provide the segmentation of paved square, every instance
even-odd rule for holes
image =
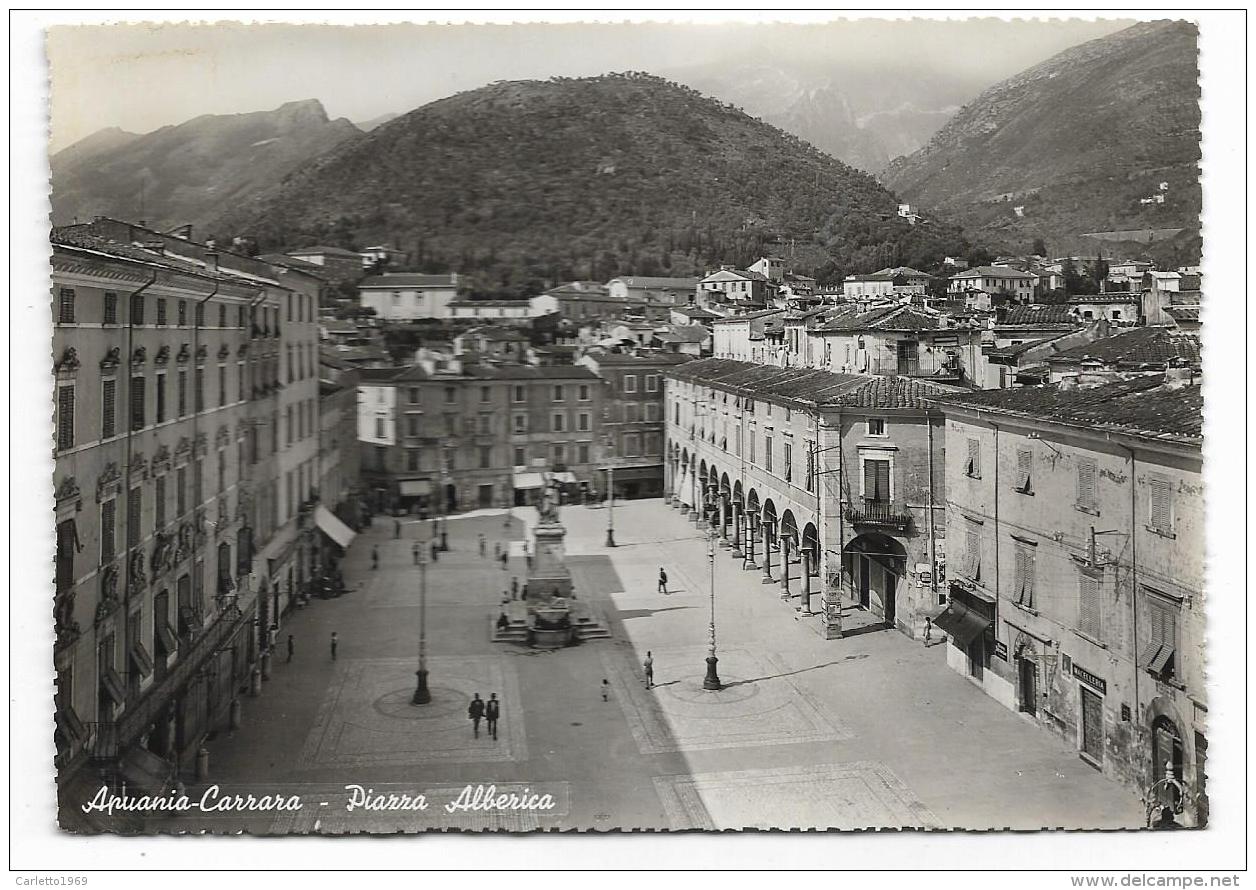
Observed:
[[[884,764],[864,761],[839,764],[826,764],[661,777],[654,780],[673,830],[791,829],[941,828],[941,823]]]
[[[852,734],[807,693],[789,680],[787,669],[772,655],[735,647],[719,651],[719,674],[726,688],[715,692],[701,688],[706,649],[702,646],[653,651],[656,686],[651,691],[644,688],[642,668],[630,650],[621,647],[601,653],[608,678],[642,755],[693,750],[791,744],[849,739]]]
[[[527,749],[518,684],[514,668],[496,656],[445,656],[430,658],[432,703],[419,707],[410,703],[414,691],[416,659],[358,659],[342,662],[328,689],[298,760],[298,769],[344,766],[446,762],[526,761]],[[504,702],[498,740],[489,738],[482,723],[479,739],[472,738],[472,727],[465,711],[474,691],[486,699],[492,691]]]

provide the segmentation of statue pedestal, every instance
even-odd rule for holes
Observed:
[[[557,596],[569,598],[572,590],[571,574],[565,563],[565,527],[556,522],[544,522],[535,528],[532,566],[527,575],[528,604],[547,602]]]

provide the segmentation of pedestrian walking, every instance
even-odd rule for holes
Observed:
[[[330,651],[332,660],[335,661],[337,657],[338,640],[338,636],[336,632],[332,632],[330,639]]]
[[[433,540],[430,547],[431,555],[432,562],[437,562],[439,558],[438,554],[439,550],[437,542]]]
[[[519,586],[517,576],[512,576],[511,583],[511,599],[514,600],[518,598]]]
[[[402,527],[399,519],[394,519],[395,533],[395,539],[399,539],[401,536],[401,531]]]
[[[412,546],[413,561],[416,566],[420,563],[420,544],[416,541]]]
[[[482,533],[478,536],[479,550],[479,555],[483,558],[486,554],[486,542],[485,537]]]
[[[602,700],[605,702],[609,701],[610,686],[608,680],[604,678],[601,682],[601,692]]]
[[[508,571],[508,561],[509,555],[507,551],[503,550],[500,555],[501,566],[503,571]]]
[[[485,704],[477,691],[470,703],[468,709],[468,717],[472,720],[473,726],[473,737],[478,739],[480,721],[485,716]]]
[[[643,663],[646,688],[653,688],[654,684],[654,662],[652,656],[652,652],[648,650],[647,655]]]
[[[485,709],[486,727],[488,732],[494,740],[497,740],[497,733],[498,721],[500,714],[500,703],[498,702],[496,693],[492,693],[486,705]]]
[[[665,571],[661,566],[659,570],[658,587],[658,592],[661,594],[667,594],[667,585],[668,579]]]
[[[372,551],[372,570],[377,570],[379,565],[379,554],[377,546],[373,546]]]
[[[526,583],[521,586],[520,597],[521,601],[526,601],[528,594],[528,586]]]
[[[287,661],[291,663],[294,656],[294,638],[292,634],[287,635]]]

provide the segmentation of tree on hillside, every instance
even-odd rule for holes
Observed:
[[[1047,248],[1044,240],[1040,237],[1034,239],[1031,250],[1034,255],[1045,257],[1047,254]]]

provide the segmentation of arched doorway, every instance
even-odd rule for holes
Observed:
[[[444,486],[445,500],[445,513],[451,513],[457,512],[458,506],[457,490],[454,484],[449,483]]]
[[[1161,714],[1154,719],[1151,728],[1152,760],[1152,779],[1153,785],[1169,777],[1170,769],[1173,777],[1185,785],[1185,746],[1180,729],[1175,721],[1165,714]],[[1160,804],[1178,809],[1182,805],[1178,792],[1167,782],[1157,787]]]
[[[1019,711],[1033,717],[1037,717],[1039,693],[1037,644],[1028,636],[1021,632],[1015,641],[1013,648],[1014,663],[1016,668],[1016,682],[1017,706]]]
[[[906,552],[901,544],[889,536],[879,533],[864,533],[851,540],[843,550],[843,574],[849,579],[851,598],[857,606],[862,607],[892,626],[896,618],[899,581],[906,573]]]

